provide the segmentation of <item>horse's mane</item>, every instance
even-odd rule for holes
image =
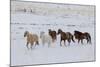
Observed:
[[[63,32],[61,29],[58,29],[58,31],[62,31]]]
[[[78,33],[83,33],[81,32],[76,30],[73,32]]]

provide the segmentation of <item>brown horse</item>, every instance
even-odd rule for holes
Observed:
[[[75,42],[73,38],[73,35],[69,32],[64,32],[60,29],[58,29],[58,34],[61,34],[60,47],[61,45],[62,47],[61,42],[64,41],[64,45],[66,46],[66,42],[65,44],[66,40],[67,40],[70,46],[71,39],[74,43]]]
[[[49,30],[49,34],[52,38],[53,42],[57,39],[57,35],[56,31],[49,29],[48,32]]]
[[[78,44],[80,41],[81,40],[82,45],[83,43],[83,39],[86,39],[88,44],[89,42],[91,45],[91,37],[89,33],[87,32],[81,33],[83,32],[77,31],[75,29],[74,34],[75,38],[78,39]]]
[[[38,43],[39,39],[38,36],[35,34],[30,33],[27,31],[25,31],[24,36],[25,37],[27,37],[27,45],[26,43],[27,49],[29,44],[31,45],[31,50],[32,48],[32,46],[35,45],[36,47],[36,44],[39,45],[39,41]],[[34,45],[34,43],[35,43],[35,44]]]

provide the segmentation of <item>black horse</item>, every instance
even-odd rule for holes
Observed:
[[[80,40],[83,45],[83,39],[86,39],[88,44],[89,42],[91,45],[91,37],[89,33],[87,32],[81,33],[83,32],[77,31],[75,29],[74,33],[75,39],[77,39],[79,44]]]

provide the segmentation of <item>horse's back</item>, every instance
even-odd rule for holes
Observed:
[[[84,35],[90,38],[91,38],[91,35],[87,32],[85,32]]]
[[[39,38],[37,34],[33,34],[33,38],[36,40],[40,39]]]

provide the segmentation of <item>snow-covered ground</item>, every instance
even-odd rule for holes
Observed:
[[[82,14],[78,14],[80,11],[74,11],[77,12],[73,14],[73,11],[66,15],[66,12],[64,16],[64,13],[59,15],[59,12],[53,15],[54,14],[46,14],[48,15],[40,14],[36,14],[28,12],[18,12],[14,13],[12,10],[11,17],[11,64],[12,66],[19,65],[24,65],[41,64],[58,63],[72,62],[87,61],[91,61],[95,60],[95,23],[94,12],[92,12],[92,15],[89,14],[91,11],[94,11],[93,6],[90,12],[89,7],[88,9],[89,11],[86,13],[82,12]],[[78,45],[77,40],[74,40],[77,42],[73,43],[72,41],[70,46],[68,46],[67,40],[66,43],[67,47],[60,47],[60,35],[57,36],[57,40],[56,42],[52,44],[52,46],[48,48],[48,46],[46,45],[43,47],[41,43],[41,38],[39,42],[40,42],[39,46],[34,47],[33,50],[28,50],[26,47],[26,41],[24,37],[24,32],[27,31],[38,34],[38,36],[40,36],[40,32],[43,31],[46,33],[48,33],[48,29],[52,29],[56,31],[59,29],[59,28],[66,32],[71,32],[73,34],[74,32],[72,31],[77,30],[84,32],[89,32],[91,36],[92,40],[92,44],[87,44],[85,39],[83,46],[80,42]],[[82,11],[84,8],[82,9],[80,5],[79,7],[81,8],[80,10]],[[70,8],[73,9],[72,5]],[[64,5],[67,7],[68,7],[68,5]],[[89,15],[84,15],[83,14],[88,14]],[[86,8],[87,6],[84,7]],[[17,4],[18,6],[18,3]]]

